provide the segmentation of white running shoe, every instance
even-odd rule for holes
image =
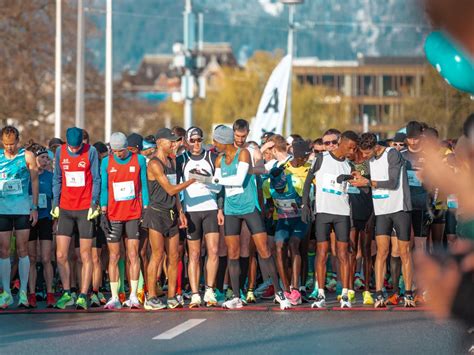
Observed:
[[[326,306],[326,300],[324,296],[318,294],[316,301],[311,305],[311,308],[325,308]]]
[[[191,300],[189,306],[189,308],[199,308],[201,305],[202,301],[200,296],[199,293],[194,293],[193,295],[192,293]]]
[[[178,294],[176,296],[176,300],[182,305],[180,306],[184,306],[185,301],[184,300],[183,296]]]
[[[238,309],[243,307],[243,305],[241,300],[239,297],[235,297],[230,300],[223,303],[222,307],[226,309]]]
[[[141,304],[139,301],[137,296],[130,295],[130,298],[124,302],[123,306],[127,307],[131,309],[139,309],[141,308]]]
[[[109,300],[104,307],[104,309],[113,310],[117,309],[121,309],[122,307],[122,306],[118,298],[110,298]]]
[[[211,288],[206,288],[206,290],[204,296],[204,302],[205,302],[207,307],[213,307],[217,306],[217,301],[216,296],[213,289]]]
[[[291,304],[290,302],[285,296],[283,292],[284,291],[279,291],[275,293],[275,299],[274,301],[280,305],[280,309],[283,310],[289,309],[291,308]]]
[[[348,295],[343,295],[340,301],[340,304],[341,308],[352,308],[351,302],[350,301]]]

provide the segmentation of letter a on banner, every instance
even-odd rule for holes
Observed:
[[[250,135],[252,140],[259,142],[263,133],[268,132],[273,132],[278,134],[282,134],[284,117],[287,95],[292,59],[290,55],[286,55],[281,61],[272,73],[268,81],[258,107],[257,114],[253,122]]]

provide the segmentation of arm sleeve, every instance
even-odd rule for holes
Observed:
[[[142,200],[142,205],[144,206],[148,206],[149,204],[149,195],[148,188],[147,173],[147,169],[146,160],[143,156],[139,155],[138,157],[140,168],[140,174],[141,184],[142,192],[141,190]]]
[[[100,199],[100,203],[101,207],[105,207],[108,206],[108,172],[107,174],[108,167],[109,157],[105,157],[102,161],[101,166],[101,186]]]
[[[225,189],[221,189],[217,195],[217,203],[218,209],[224,209],[225,191]]]
[[[216,171],[214,177],[218,180],[218,184],[225,186],[230,186],[241,187],[243,184],[249,170],[250,166],[249,164],[245,162],[239,161],[237,167],[237,174],[227,177],[222,177],[221,170],[220,168],[216,168]]]
[[[310,203],[310,198],[312,190],[312,183],[316,173],[321,167],[323,158],[322,154],[318,154],[310,170],[309,171],[304,183],[302,200],[304,205],[309,205]]]
[[[387,156],[388,161],[389,169],[388,173],[389,177],[387,181],[376,181],[377,185],[377,188],[392,190],[396,190],[400,182],[400,171],[404,163],[404,161],[400,153],[393,149],[388,152],[388,158]]]
[[[98,154],[95,148],[90,146],[89,157],[91,165],[91,171],[93,183],[92,190],[92,199],[91,204],[95,204],[99,202],[99,200],[101,185],[100,171]]]
[[[176,166],[177,182],[178,184],[182,182],[184,182],[184,175],[182,167],[183,167],[184,159],[184,155],[182,154],[176,158]]]
[[[59,147],[56,151],[55,157],[55,161],[53,179],[53,206],[59,206],[60,196],[61,187],[62,183],[62,173],[59,161],[60,161],[60,149]]]

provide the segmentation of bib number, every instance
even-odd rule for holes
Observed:
[[[421,181],[418,178],[416,174],[416,171],[412,170],[407,170],[407,173],[409,186],[416,187],[421,187],[422,185]]]
[[[135,199],[135,189],[133,181],[127,181],[123,182],[115,182],[113,183],[113,187],[114,197],[115,201],[127,201]]]
[[[3,196],[10,196],[21,195],[23,192],[21,181],[20,179],[14,179],[12,180],[4,181],[0,181],[0,191],[2,192]]]
[[[66,182],[66,186],[69,187],[84,187],[85,185],[85,175],[84,171],[70,172],[72,171],[66,171],[65,174]]]
[[[337,183],[337,176],[333,174],[324,174],[323,179],[322,187],[322,191],[328,193],[337,195],[341,195],[345,192],[344,185],[342,184]]]
[[[288,218],[299,217],[301,216],[301,212],[297,204],[295,199],[286,199],[288,200],[274,199],[276,208],[277,206],[278,216],[280,218]]]

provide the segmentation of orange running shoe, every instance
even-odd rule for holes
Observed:
[[[398,305],[400,301],[400,297],[399,295],[394,293],[394,294],[387,299],[387,304],[390,305]]]

